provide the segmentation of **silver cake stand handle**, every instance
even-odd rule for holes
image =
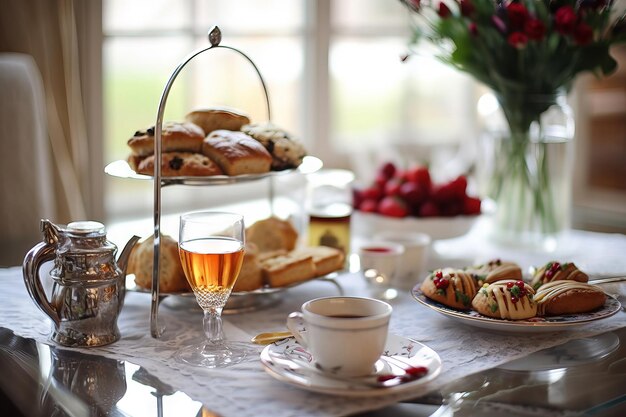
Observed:
[[[164,333],[164,326],[159,326],[158,315],[160,296],[159,288],[160,268],[160,234],[161,212],[161,189],[163,185],[161,171],[161,162],[162,146],[161,142],[163,119],[167,99],[172,86],[177,77],[184,67],[195,57],[212,49],[223,48],[234,51],[246,59],[254,68],[261,82],[266,101],[267,119],[271,121],[271,112],[268,91],[260,71],[251,59],[241,51],[232,47],[220,45],[222,36],[219,28],[215,26],[209,31],[208,36],[210,46],[191,53],[179,64],[170,77],[164,89],[160,99],[155,127],[154,156],[155,154],[154,175],[154,247],[151,296],[150,330],[152,338],[158,338]],[[270,206],[274,197],[273,186],[270,179]]]

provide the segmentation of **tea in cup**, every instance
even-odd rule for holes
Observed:
[[[387,231],[376,234],[373,238],[385,241],[401,244],[405,249],[401,257],[397,273],[392,284],[393,287],[408,290],[412,289],[416,284],[422,280],[427,269],[429,255],[431,242],[431,238],[428,234],[416,232]]]
[[[326,297],[308,301],[302,305],[301,312],[292,312],[287,319],[287,326],[298,342],[312,354],[317,369],[340,376],[351,377],[372,374],[376,362],[382,354],[385,346],[392,308],[388,303],[371,298],[353,297]]]
[[[402,256],[404,252],[404,247],[400,244],[382,240],[367,242],[360,247],[358,252],[361,272],[365,279],[371,291],[373,297],[388,300],[395,298],[399,293],[394,289],[394,283],[400,270]]]

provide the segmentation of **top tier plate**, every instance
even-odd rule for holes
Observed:
[[[252,181],[272,176],[277,176],[297,172],[303,174],[310,174],[318,171],[323,167],[323,163],[319,158],[312,156],[305,156],[302,163],[298,168],[279,171],[272,171],[261,174],[246,174],[234,176],[219,175],[213,176],[190,176],[162,177],[161,181],[163,185],[177,184],[184,185],[210,185],[231,184]],[[107,174],[115,177],[127,179],[152,180],[152,176],[145,175],[136,173],[125,160],[118,160],[108,164],[104,170]]]

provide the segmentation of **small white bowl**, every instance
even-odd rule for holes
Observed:
[[[431,217],[423,218],[413,217],[395,218],[373,213],[366,213],[355,210],[352,215],[352,221],[351,225],[352,231],[355,235],[363,237],[372,236],[384,232],[386,233],[395,231],[401,233],[412,232],[416,232],[428,234],[434,240],[447,239],[462,236],[469,232],[481,215],[476,215],[468,216],[462,215],[450,217]]]

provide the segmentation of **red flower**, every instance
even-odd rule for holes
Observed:
[[[442,18],[447,18],[451,16],[451,11],[445,3],[441,2],[439,4],[438,15]]]
[[[526,21],[529,17],[528,11],[524,5],[519,3],[511,3],[506,7],[509,23],[513,30],[518,30],[523,28]]]
[[[459,4],[460,6],[461,14],[466,17],[468,17],[474,13],[475,9],[474,5],[472,4],[470,0],[460,0]]]
[[[475,22],[471,22],[468,26],[469,31],[472,36],[478,36],[478,28],[476,23]]]
[[[573,36],[576,44],[581,45],[586,45],[590,43],[593,39],[593,31],[591,27],[587,24],[581,21],[574,29]]]
[[[508,36],[507,41],[509,44],[517,49],[524,49],[528,41],[528,37],[522,32],[513,32]]]
[[[559,8],[555,13],[555,26],[557,31],[562,34],[567,34],[572,33],[576,24],[577,18],[575,11],[571,5],[567,5]]]
[[[546,28],[544,24],[540,19],[535,18],[531,18],[527,20],[524,26],[524,32],[528,37],[529,39],[534,40],[540,40],[544,38],[546,32]]]

